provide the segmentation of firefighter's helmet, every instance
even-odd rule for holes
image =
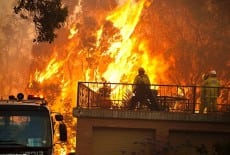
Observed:
[[[210,73],[210,75],[216,75],[217,74],[215,70],[211,70]]]
[[[144,68],[142,67],[141,66],[138,70],[139,75],[140,74],[144,74],[145,72]]]

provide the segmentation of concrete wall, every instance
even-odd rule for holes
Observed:
[[[163,150],[165,148],[171,148],[171,153],[182,154],[197,154],[197,147],[205,146],[209,152],[213,151],[211,146],[217,142],[223,142],[230,141],[230,129],[229,116],[219,115],[199,115],[179,113],[173,114],[158,112],[140,112],[120,111],[115,112],[112,110],[108,111],[75,109],[74,115],[77,117],[77,155],[105,155],[134,154],[149,155],[158,151],[159,153],[166,154]]]

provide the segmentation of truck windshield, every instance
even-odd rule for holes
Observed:
[[[49,112],[44,110],[27,110],[29,109],[23,110],[15,110],[17,109],[9,110],[9,109],[2,111],[1,107],[0,109],[0,147],[3,145],[15,145],[29,147],[51,147],[52,133],[50,115],[49,117]]]

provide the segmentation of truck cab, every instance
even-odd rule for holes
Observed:
[[[34,98],[30,95],[25,101],[23,94],[19,94],[17,98],[11,97],[7,100],[0,100],[0,154],[23,155],[52,155],[54,150],[53,151],[54,141],[54,132],[59,132],[59,141],[63,142],[67,142],[67,131],[66,126],[63,122],[63,116],[58,113],[52,113],[47,106],[47,102],[43,99],[38,98]],[[54,131],[54,126],[58,125],[57,129],[60,131]]]

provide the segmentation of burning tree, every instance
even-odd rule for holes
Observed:
[[[230,34],[229,29],[229,0],[224,0],[220,1],[216,0],[199,1],[187,0],[166,0],[162,1],[140,0],[128,0],[124,1],[120,0],[80,0],[76,1],[70,0],[64,0],[63,2],[73,9],[68,11],[70,13],[67,19],[67,11],[66,7],[62,7],[60,0],[20,0],[15,9],[22,17],[32,19],[35,24],[38,35],[36,40],[39,44],[33,45],[32,56],[32,60],[30,71],[30,79],[29,83],[33,83],[32,91],[36,91],[40,92],[44,95],[53,94],[47,98],[52,102],[53,109],[62,109],[63,105],[70,104],[75,107],[77,86],[76,85],[78,81],[100,81],[102,76],[109,82],[132,82],[136,73],[136,69],[141,66],[145,68],[150,77],[151,83],[156,84],[197,85],[200,83],[201,75],[211,69],[216,69],[223,85],[229,86],[229,52],[230,48],[228,43]],[[43,41],[53,42],[53,44],[40,43]],[[59,37],[54,40],[57,35],[53,33],[55,29]],[[61,28],[63,21],[66,21],[66,25]]]
[[[155,1],[147,11],[143,19],[144,27],[148,27],[144,30],[141,26],[143,35],[147,34],[152,44],[149,46],[156,52],[152,53],[158,56],[160,51],[169,66],[166,73],[168,83],[179,84],[200,84],[201,77],[202,73],[208,72],[211,69],[216,69],[220,78],[225,86],[230,85],[226,83],[228,77],[227,75],[229,57],[227,53],[230,47],[226,44],[226,40],[229,40],[229,32],[226,33],[226,28],[229,27],[229,17],[227,17],[229,2],[226,1],[218,2],[214,0],[206,1],[198,1],[195,3],[190,0],[182,1],[184,0],[178,0],[174,1]]]

